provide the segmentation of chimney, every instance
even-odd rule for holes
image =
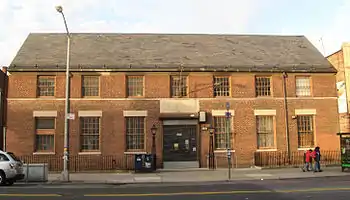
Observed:
[[[7,67],[5,66],[3,66],[1,70],[6,74],[7,74]]]

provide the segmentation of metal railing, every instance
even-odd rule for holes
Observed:
[[[131,155],[109,155],[111,156],[105,155],[75,155],[69,157],[69,170],[72,172],[100,171],[125,170],[134,170],[134,155],[130,154]],[[27,156],[17,156],[26,163],[32,164],[37,163],[47,163],[48,165],[49,171],[53,172],[57,172],[62,171],[63,161],[63,155],[31,155]]]
[[[303,166],[304,162],[304,151],[299,151],[291,152],[291,157],[290,162],[288,158],[288,153],[284,151],[277,151],[275,152],[255,152],[254,154],[254,158],[255,166],[270,168],[289,167],[299,167]],[[333,166],[340,165],[341,160],[340,157],[340,151],[321,151],[321,162],[320,160],[321,165],[329,166]]]

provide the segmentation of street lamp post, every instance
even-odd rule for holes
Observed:
[[[152,127],[151,126],[152,140],[152,147],[153,163],[153,169],[156,170],[156,146],[155,135],[156,137],[157,128],[154,123]]]
[[[208,128],[210,136],[209,147],[209,169],[213,169],[217,168],[215,166],[215,162],[214,145],[214,133],[215,129],[211,126]]]
[[[66,68],[66,76],[65,97],[65,117],[64,138],[64,154],[63,158],[64,162],[62,175],[63,180],[68,182],[69,180],[68,159],[69,161],[69,123],[70,103],[69,99],[70,97],[70,70],[69,72],[70,66],[70,41],[71,37],[68,28],[65,16],[63,12],[63,10],[62,6],[55,6],[56,10],[62,15],[66,31],[67,37],[67,47]]]
[[[231,131],[230,127],[231,113],[229,109],[230,109],[230,103],[228,102],[226,102],[226,109],[227,109],[225,113],[226,117],[226,145],[227,151],[228,169],[228,180],[232,179],[231,178]]]

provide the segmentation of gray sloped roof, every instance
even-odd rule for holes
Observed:
[[[101,33],[73,33],[71,43],[71,70],[97,69],[102,68],[106,70],[137,69],[170,70],[182,66],[186,69],[197,70],[210,69],[232,71],[273,71],[277,70],[300,72],[304,71],[323,72],[337,72],[322,54],[303,36],[252,35],[221,35],[199,34],[135,34]],[[24,70],[63,70],[66,62],[66,51],[67,39],[65,33],[30,33],[10,65],[9,71]]]

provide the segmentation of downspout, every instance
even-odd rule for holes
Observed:
[[[1,118],[1,125],[3,130],[2,131],[3,136],[2,141],[3,145],[2,143],[2,149],[0,150],[5,151],[6,151],[6,146],[5,148],[6,144],[6,138],[5,133],[6,131],[4,123],[4,115],[5,111],[4,108],[3,104],[4,106],[3,95],[3,90],[4,89],[0,88],[0,102]],[[3,86],[5,86],[4,83]]]
[[[291,164],[291,158],[290,145],[289,132],[288,111],[287,98],[287,94],[286,79],[288,76],[286,72],[283,72],[283,85],[284,101],[285,119],[285,127],[286,141],[287,149],[288,163]]]
[[[8,74],[9,74],[7,70],[8,69],[7,67],[3,67],[2,71],[5,73],[4,76],[3,84],[3,88],[1,96],[2,106],[2,111],[3,135],[3,151],[5,151],[7,150],[6,146],[7,142],[7,118],[8,104],[7,100],[8,96]]]

